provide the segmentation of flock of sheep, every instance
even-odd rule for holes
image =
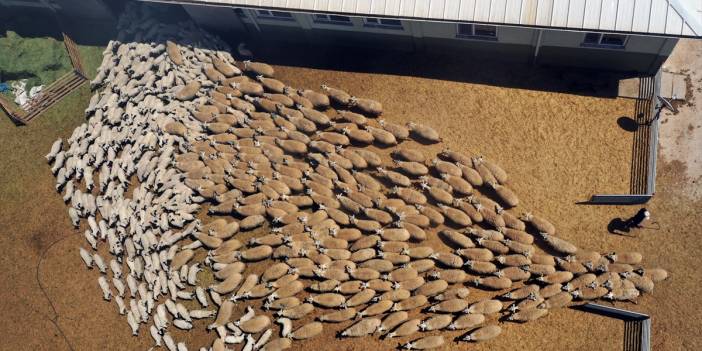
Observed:
[[[242,350],[283,350],[297,340],[317,337],[329,322],[343,324],[339,337],[411,337],[405,348],[430,349],[448,342],[442,335],[421,336],[423,332],[438,330],[465,330],[462,340],[477,342],[492,339],[502,333],[498,321],[531,322],[581,299],[633,300],[668,276],[663,269],[641,269],[642,255],[633,252],[605,254],[584,250],[558,236],[556,228],[544,218],[527,213],[517,217],[518,198],[509,187],[507,172],[488,159],[448,150],[429,158],[418,148],[402,146],[410,138],[425,144],[442,142],[436,130],[420,124],[399,125],[377,119],[384,109],[378,101],[355,97],[338,88],[324,86],[318,91],[292,88],[274,78],[274,68],[264,63],[234,61],[225,44],[189,23],[163,24],[150,19],[151,6],[130,4],[120,21],[120,39],[109,44],[93,85],[97,91],[86,110],[87,119],[65,143],[58,139],[47,156],[75,227],[86,221],[84,236],[90,247],[79,250],[86,267],[100,270],[98,283],[107,301],[113,300],[135,335],[148,330],[156,346],[186,351],[186,344],[176,341],[168,328],[190,330],[198,319],[215,335],[210,350],[226,350],[239,345]],[[492,299],[472,299],[475,289],[494,291]],[[441,246],[423,244],[427,238],[439,236]],[[234,313],[240,304],[248,306],[242,316]],[[109,259],[97,253],[101,245],[108,250]],[[258,234],[247,240],[241,239],[252,231]]]

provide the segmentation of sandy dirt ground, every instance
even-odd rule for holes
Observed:
[[[672,56],[664,65],[664,69],[676,73],[682,73],[687,75],[688,92],[684,103],[680,106],[677,115],[666,110],[661,117],[661,156],[664,162],[675,163],[678,167],[682,167],[684,176],[680,180],[684,193],[694,199],[702,199],[702,156],[702,110],[698,104],[702,91],[702,45],[699,40],[688,40],[680,40]]]
[[[683,162],[664,159],[658,166],[658,192],[648,206],[659,229],[642,229],[631,237],[608,234],[607,225],[614,218],[631,216],[638,208],[630,207],[577,205],[594,193],[626,193],[629,187],[632,135],[617,126],[617,118],[634,114],[634,101],[509,87],[449,80],[281,66],[276,66],[279,78],[297,87],[317,88],[322,81],[358,95],[372,97],[385,103],[385,119],[395,122],[420,121],[437,129],[451,149],[482,154],[500,163],[510,174],[510,184],[523,201],[520,207],[545,216],[555,223],[561,235],[584,248],[605,252],[631,250],[643,252],[645,265],[668,268],[672,278],[657,285],[653,293],[640,298],[637,305],[620,303],[616,306],[650,314],[653,319],[653,350],[694,350],[702,346],[698,314],[702,307],[698,291],[702,278],[696,269],[702,247],[697,237],[697,222],[702,212],[702,203],[679,190],[686,172]],[[54,192],[54,180],[43,157],[56,137],[67,137],[83,118],[79,115],[61,121],[58,114],[50,112],[27,127],[17,128],[5,118],[0,119],[0,185],[0,246],[5,254],[0,256],[2,290],[0,294],[0,307],[4,311],[1,350],[121,350],[148,349],[152,341],[146,332],[133,338],[125,319],[117,314],[115,304],[102,301],[95,271],[86,271],[78,255],[78,247],[83,244],[82,232],[72,228],[59,195]],[[506,330],[497,340],[484,344],[448,343],[443,349],[490,350],[618,350],[622,348],[623,322],[564,308],[528,325],[504,324]],[[410,338],[389,342],[373,338],[343,340],[335,338],[330,327],[324,336],[294,345],[294,349],[335,350],[389,349]],[[498,67],[488,72],[503,83],[523,79],[560,81],[539,70],[538,75],[524,74],[514,79]],[[192,347],[212,337],[201,332],[176,335]],[[85,107],[90,94],[84,90],[72,103]],[[437,147],[422,147],[428,153],[440,151]],[[524,81],[515,81],[513,86],[523,86]],[[460,65],[445,69],[461,71]],[[68,101],[54,109],[67,108]],[[448,333],[451,338],[461,333]]]

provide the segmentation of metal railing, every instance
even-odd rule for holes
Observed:
[[[82,64],[77,46],[73,40],[63,32],[64,43],[70,59],[73,69],[62,76],[21,106],[17,106],[0,96],[0,106],[16,124],[24,125],[45,111],[86,82],[87,80]]]
[[[583,305],[572,307],[585,312],[594,313],[608,317],[619,319],[624,321],[624,330],[623,351],[651,351],[651,319],[648,315],[635,312],[593,303],[588,303]]]
[[[660,92],[661,74],[660,70],[652,77],[642,78],[637,105],[636,118],[639,128],[634,136],[634,142],[632,156],[632,170],[630,194],[593,194],[587,203],[592,204],[617,205],[629,205],[646,203],[655,194],[655,185],[657,161],[659,130],[659,119],[655,118],[657,107],[656,99]],[[644,79],[649,80],[648,84],[644,84]]]

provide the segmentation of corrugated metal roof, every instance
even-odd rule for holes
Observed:
[[[314,12],[331,12],[346,15],[388,17],[397,17],[405,19],[447,21],[458,21],[578,30],[636,33],[671,36],[702,37],[702,1],[698,0],[142,0],[147,1],[234,6],[238,7],[271,8],[287,11]]]

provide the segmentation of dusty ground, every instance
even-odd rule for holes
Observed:
[[[664,65],[664,69],[677,73],[682,73],[688,76],[688,95],[686,100],[679,108],[679,113],[675,114],[666,110],[661,117],[661,156],[664,162],[675,163],[680,167],[684,168],[683,172],[684,176],[680,180],[686,195],[696,199],[702,198],[702,159],[700,155],[702,151],[702,111],[699,105],[699,100],[702,95],[702,46],[699,41],[691,40],[681,40],[675,49],[674,54]]]
[[[645,265],[666,267],[673,277],[657,286],[653,294],[641,298],[638,305],[622,304],[618,306],[647,313],[653,317],[653,350],[693,350],[702,345],[698,315],[702,302],[696,290],[702,281],[695,268],[701,262],[696,256],[701,248],[695,225],[702,211],[702,203],[680,191],[685,169],[681,162],[660,161],[657,195],[647,206],[662,229],[639,231],[634,238],[608,234],[607,225],[612,218],[630,216],[637,209],[629,207],[576,205],[594,193],[625,193],[628,189],[632,136],[617,126],[616,118],[633,115],[634,101],[508,87],[529,85],[525,80],[563,84],[561,77],[549,75],[545,69],[515,76],[499,65],[483,68],[483,74],[501,82],[496,86],[461,81],[279,66],[278,77],[294,86],[316,88],[322,82],[345,88],[356,95],[373,97],[385,103],[387,121],[401,122],[415,120],[437,128],[452,149],[479,152],[499,162],[510,173],[511,184],[522,200],[523,207],[552,219],[562,236],[582,247],[601,251],[636,250],[645,254]],[[89,93],[85,87],[27,127],[16,128],[7,118],[0,119],[0,219],[1,281],[6,288],[0,294],[4,320],[0,332],[4,337],[1,349],[65,350],[117,350],[149,348],[151,340],[146,333],[134,339],[124,318],[117,315],[114,303],[103,303],[96,280],[98,273],[85,271],[76,248],[84,243],[79,231],[72,229],[60,198],[53,190],[53,179],[43,157],[56,137],[67,137],[83,119],[80,112],[87,104]],[[448,344],[446,349],[511,350],[517,345],[523,350],[620,350],[623,330],[621,322],[572,310],[560,310],[530,325],[507,325],[502,337],[485,345]],[[338,349],[343,350],[384,349],[398,345],[369,338],[358,340],[339,340],[331,334],[295,345],[295,349]],[[469,69],[470,63],[461,66],[447,66],[445,78]],[[188,338],[202,340],[210,336],[192,334]],[[409,58],[402,65],[417,64]],[[686,183],[686,189],[700,188]]]

